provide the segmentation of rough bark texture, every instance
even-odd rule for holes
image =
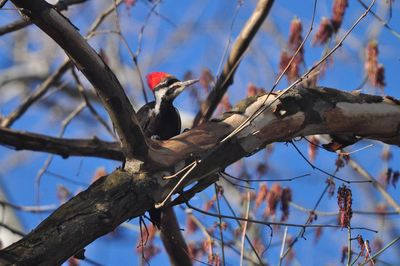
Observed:
[[[140,175],[135,176],[129,175],[125,172],[117,170],[111,174],[98,180],[87,190],[80,193],[56,211],[23,239],[23,241],[18,242],[2,252],[0,256],[0,264],[3,265],[15,264],[20,265],[59,265],[71,256],[81,250],[94,239],[115,229],[118,225],[131,217],[143,214],[147,208],[152,207],[152,200],[148,196],[154,188],[155,184],[148,179],[144,180]]]
[[[264,96],[249,98],[239,104],[234,111],[224,115],[221,119],[203,124],[170,140],[157,142],[149,152],[151,161],[146,172],[131,174],[118,170],[104,177],[63,205],[23,239],[0,252],[0,263],[5,264],[16,263],[20,265],[54,265],[62,262],[99,237],[109,232],[126,220],[141,215],[166,196],[179,179],[163,180],[162,177],[180,169],[197,158],[202,159],[182,184],[182,189],[190,183],[199,180],[195,187],[181,194],[178,202],[189,198],[216,180],[213,174],[239,159],[260,150],[267,144],[277,141],[285,141],[305,135],[326,133],[337,134],[353,134],[361,137],[379,140],[392,144],[399,145],[400,106],[398,101],[387,97],[373,96],[361,94],[357,95],[327,88],[309,89],[299,88],[293,90],[276,100],[275,96]],[[237,127],[249,116],[267,104],[269,107],[228,141],[220,144],[221,140]]]
[[[189,266],[193,264],[185,241],[179,227],[179,223],[175,214],[173,207],[169,207],[162,210],[161,215],[161,228],[160,237],[167,252],[171,265],[185,265]]]

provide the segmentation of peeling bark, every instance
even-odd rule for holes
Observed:
[[[111,231],[122,222],[141,215],[165,197],[176,184],[179,178],[163,181],[162,177],[177,171],[194,160],[201,158],[200,162],[189,175],[178,191],[181,195],[175,204],[186,200],[216,181],[215,173],[241,158],[264,148],[267,144],[278,141],[287,141],[297,137],[313,134],[352,134],[365,138],[381,140],[391,144],[399,145],[400,106],[398,101],[391,98],[361,94],[357,95],[328,88],[307,89],[298,87],[278,99],[272,94],[266,101],[266,95],[242,102],[231,112],[224,115],[221,119],[205,123],[170,140],[155,142],[150,151],[146,171],[134,175],[118,170],[101,179],[63,205],[24,238],[0,252],[0,264],[16,263],[20,265],[52,265],[61,263],[99,237]],[[271,105],[233,137],[221,144],[221,140],[242,123],[249,116],[264,106]],[[197,186],[182,194],[184,187],[198,180]]]

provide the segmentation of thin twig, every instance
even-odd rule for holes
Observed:
[[[265,106],[264,105],[273,91],[279,83],[283,76],[287,71],[297,55],[303,48],[306,41],[309,37],[312,31],[315,16],[317,3],[317,0],[314,0],[314,5],[312,19],[308,32],[305,37],[284,69],[268,93],[262,105],[251,115],[244,121],[233,131],[220,142],[223,143],[227,141],[238,133],[243,129],[244,129],[246,125],[251,123],[254,119],[272,105],[276,100],[290,89],[293,87],[291,86],[284,90],[277,95],[277,99],[276,97],[272,102]]]
[[[248,20],[242,30],[235,42],[229,55],[223,71],[216,82],[215,86],[208,96],[205,102],[200,109],[194,120],[193,125],[198,125],[209,119],[228,88],[232,83],[234,74],[242,58],[254,37],[258,31],[268,14],[273,4],[274,0],[259,0],[253,13]]]
[[[269,108],[286,93],[308,78],[311,73],[318,67],[329,57],[342,45],[344,41],[348,36],[360,22],[368,13],[374,4],[376,0],[372,0],[372,1],[368,8],[356,21],[337,44],[317,62],[306,72],[298,79],[294,82],[288,87],[277,94],[275,98],[267,105],[264,104],[268,101],[268,96],[271,95],[272,90],[268,93],[266,98],[263,104],[250,116],[244,121],[233,131],[220,142],[220,146],[226,142],[242,130],[256,118],[267,109]],[[316,4],[316,0],[314,6],[314,8]],[[315,9],[313,13],[315,14]]]
[[[33,93],[28,96],[15,110],[6,117],[2,119],[1,123],[1,127],[9,127],[28,110],[30,106],[39,100],[64,74],[72,65],[71,60],[66,60],[54,73],[43,81],[33,92]]]
[[[244,265],[243,264],[243,256],[244,252],[245,240],[246,232],[248,223],[249,222],[245,221],[243,226],[242,229],[241,246],[241,247],[240,266]],[[250,203],[250,191],[249,191],[245,194],[247,194],[246,208],[245,215],[245,219],[249,219]]]
[[[224,175],[220,173],[222,172],[218,173],[221,178],[222,178],[230,184],[234,186],[241,187],[241,188],[255,190],[255,188],[247,186],[240,185],[235,183],[227,178],[225,175]]]
[[[259,265],[264,265],[264,264],[261,257],[260,256],[257,251],[250,239],[248,235],[246,234],[245,233],[245,237],[248,243],[256,256],[258,260]],[[234,217],[238,217],[237,216],[234,210],[228,200],[223,193],[223,198],[226,204]],[[240,229],[242,228],[242,223],[241,223],[237,220],[235,220]]]
[[[313,10],[311,22],[310,26],[307,33],[305,37],[293,55],[290,60],[287,64],[285,68],[280,74],[270,90],[268,94],[268,96],[273,92],[283,77],[291,66],[293,62],[299,53],[303,48],[311,33],[312,32],[315,18],[317,3],[319,1],[315,0],[314,1]]]
[[[348,165],[355,171],[362,176],[367,180],[371,182],[374,187],[378,190],[385,199],[389,205],[393,207],[396,212],[400,214],[400,206],[394,199],[385,189],[380,183],[376,181],[376,179],[372,177],[369,173],[364,170],[363,167],[358,164],[353,158],[348,161]]]
[[[221,245],[221,240],[215,237],[211,236],[207,230],[207,229],[203,223],[192,213],[192,209],[186,208],[185,211],[188,215],[190,215],[192,220],[200,229],[205,237],[209,240],[214,241],[212,240],[217,240],[216,243],[219,243],[217,244]],[[224,245],[226,246],[233,250],[235,253],[240,254],[240,251],[234,246],[227,243]],[[246,255],[243,257],[257,266],[259,262],[254,260],[250,257]],[[207,265],[211,266],[210,264],[204,263]],[[260,265],[264,265],[262,262]]]
[[[115,9],[117,7],[124,1],[122,0],[117,0],[111,4],[97,17],[90,27],[87,34],[86,33],[86,38],[89,39],[92,37],[97,29],[101,24]]]
[[[189,215],[192,220],[200,229],[205,237],[206,237],[210,244],[208,245],[209,249],[209,253],[211,254],[213,253],[212,248],[213,245],[211,244],[214,240],[212,236],[208,231],[207,229],[200,220],[195,217],[190,209],[186,209],[187,215]]]
[[[225,265],[225,257],[224,244],[224,240],[222,223],[222,219],[223,218],[219,217],[219,227],[221,242],[221,247],[222,261],[222,265]],[[215,195],[217,204],[217,210],[218,214],[221,214],[221,211],[219,197],[219,193],[216,182],[215,184],[214,182]]]
[[[248,183],[255,182],[288,182],[305,177],[312,175],[310,174],[305,174],[297,176],[292,178],[274,179],[259,179],[255,180],[249,179],[244,179],[233,176],[225,172],[221,171],[220,173],[225,177],[231,178],[237,180],[244,182],[250,182]]]
[[[374,17],[380,22],[381,22],[383,26],[391,32],[396,38],[400,39],[400,33],[399,33],[392,28],[388,23],[374,12],[371,10],[370,12],[373,16]],[[368,7],[362,0],[358,0],[358,1],[366,10]]]
[[[51,176],[52,176],[65,181],[78,186],[88,187],[90,185],[87,183],[75,180],[72,179],[57,173],[51,172],[53,171],[46,170],[45,174]]]
[[[292,145],[300,155],[313,169],[318,171],[329,176],[330,177],[348,184],[355,183],[370,183],[373,181],[367,180],[346,180],[342,178],[338,177],[334,174],[332,174],[318,167],[311,163],[299,149],[294,143],[293,141],[290,141],[290,145],[291,143]]]
[[[116,137],[113,131],[107,123],[98,113],[91,103],[80,80],[75,70],[76,69],[72,69],[72,73],[73,77],[75,80],[76,81],[78,90],[82,97],[85,103],[89,110],[97,121],[99,122],[114,139],[116,139]]]
[[[329,184],[327,184],[324,189],[322,193],[320,195],[312,210],[313,211],[310,211],[307,219],[304,225],[310,225],[313,219],[312,220],[312,216],[318,207],[323,197],[327,191],[329,187]],[[286,257],[300,238],[304,236],[306,228],[307,227],[302,227],[301,229],[293,241],[292,241],[283,255],[282,257],[281,255],[282,261]]]
[[[27,26],[33,24],[28,20],[22,19],[18,19],[20,20],[17,20],[4,26],[0,27],[0,36],[4,35],[5,34],[20,30],[21,29]]]
[[[260,224],[265,225],[271,228],[272,231],[271,225],[272,226],[276,225],[283,226],[293,227],[306,228],[343,228],[339,225],[323,224],[306,224],[308,225],[290,223],[280,222],[260,221],[262,220],[247,219],[242,217],[238,217],[226,215],[220,215],[202,210],[193,206],[188,202],[186,202],[187,207],[209,216],[216,217],[221,217],[227,219],[231,219],[235,220],[246,221],[252,223]],[[369,228],[363,227],[352,227],[352,230],[364,230],[376,233],[378,233],[378,231]]]
[[[146,104],[148,103],[148,98],[143,79],[141,70],[140,69],[138,61],[138,58],[140,54],[142,49],[142,45],[143,41],[144,31],[152,14],[155,13],[155,10],[159,3],[160,5],[161,0],[158,0],[158,1],[154,3],[149,12],[141,28],[140,29],[138,37],[138,44],[137,49],[135,53],[132,57],[134,63],[137,71],[138,77],[139,77],[142,91]]]
[[[313,213],[319,216],[336,216],[340,213],[337,211],[333,211],[329,212],[325,211],[319,211],[307,208],[304,207],[298,204],[291,201],[290,203],[289,201],[290,206],[302,212],[309,213]],[[364,215],[368,215],[385,216],[389,216],[393,215],[395,216],[400,215],[399,213],[394,211],[390,212],[388,212],[382,211],[384,212],[376,211],[369,211],[353,210],[352,212],[353,214]]]
[[[177,26],[174,22],[163,14],[160,13],[155,10],[152,10],[152,11],[154,14],[162,19],[173,27],[176,28]],[[142,0],[142,2],[146,4],[150,9],[153,9],[154,3],[152,6],[151,1],[146,0]]]
[[[41,179],[44,173],[46,172],[50,165],[54,157],[54,155],[50,155],[46,160],[43,166],[38,172],[35,178],[35,185],[36,203],[38,207],[40,204],[40,187]],[[60,139],[64,134],[67,127],[75,117],[79,115],[81,112],[86,106],[85,102],[82,102],[81,104],[62,121],[62,122],[61,130],[59,134]]]
[[[277,265],[281,266],[282,264],[283,259],[284,257],[285,245],[287,237],[288,227],[286,226],[284,230],[284,234],[283,234],[281,247],[279,259],[279,264]]]
[[[231,43],[231,37],[233,29],[233,27],[240,9],[242,6],[244,1],[238,0],[237,3],[235,11],[232,18],[228,35],[228,39],[227,39],[224,51],[219,63],[216,74],[217,79],[219,78],[220,74],[221,68],[225,59]]]
[[[9,127],[28,110],[30,106],[36,102],[45,95],[48,90],[57,82],[72,65],[71,59],[67,59],[54,73],[43,81],[41,85],[37,87],[37,89],[24,100],[11,114],[1,120],[1,127]],[[91,34],[96,30],[107,16],[112,12],[113,8],[109,8],[101,14],[95,21],[92,25],[88,33],[88,38],[90,38]],[[117,6],[123,1],[121,0],[117,0]],[[68,1],[72,3],[75,1]]]
[[[350,265],[351,266],[353,266],[361,256],[362,254],[361,250],[360,253],[359,251],[357,256]]]
[[[352,241],[351,236],[351,229],[350,224],[347,229],[348,229],[348,240],[347,255],[347,266],[350,266],[351,264],[351,239]]]
[[[20,230],[15,229],[4,223],[0,222],[0,227],[4,228],[13,233],[22,237],[26,236],[25,235],[25,233],[20,231]]]
[[[389,243],[384,247],[376,253],[366,261],[363,263],[359,265],[362,266],[367,264],[372,261],[387,249],[397,242],[398,241],[400,240],[400,236],[398,236]]]
[[[18,205],[8,202],[4,201],[0,201],[0,205],[3,205],[19,211],[35,213],[44,212],[50,212],[54,211],[57,207],[56,205],[50,205],[32,206],[24,206]]]
[[[127,158],[126,170],[134,172],[138,170],[147,156],[149,148],[147,140],[140,125],[135,112],[122,86],[117,78],[106,63],[101,59],[99,55],[87,42],[69,21],[43,1],[30,1],[12,0],[14,4],[21,8],[23,14],[33,19],[35,23],[39,28],[60,45],[74,62],[78,68],[92,84],[101,99],[103,104],[109,115],[117,132],[125,154]],[[58,34],[62,32],[65,34]]]

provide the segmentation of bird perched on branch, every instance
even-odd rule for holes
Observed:
[[[148,103],[139,109],[137,116],[145,135],[153,139],[166,140],[180,134],[181,128],[181,119],[178,111],[173,104],[174,99],[187,87],[197,82],[199,80],[193,80],[181,81],[172,75],[162,72],[154,72],[147,75],[147,82],[155,97],[155,101]],[[161,217],[161,212],[157,208],[149,211],[151,221],[160,229]]]
[[[195,80],[180,81],[175,76],[162,72],[154,72],[147,75],[147,82],[155,97],[155,101],[149,103],[140,108],[137,115],[140,125],[141,125],[146,136],[157,139],[164,140],[168,139],[181,133],[181,119],[178,110],[173,105],[174,99],[187,87],[199,81]]]

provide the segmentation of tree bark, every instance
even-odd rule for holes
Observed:
[[[390,144],[399,145],[400,106],[398,101],[391,98],[361,94],[357,95],[326,88],[311,89],[297,88],[277,99],[274,95],[248,98],[240,103],[231,112],[226,114],[220,119],[203,124],[169,140],[156,142],[149,152],[149,163],[147,170],[133,175],[121,170],[117,170],[101,179],[63,205],[24,238],[0,252],[0,264],[35,265],[52,265],[61,263],[99,237],[111,231],[122,222],[141,215],[167,196],[180,178],[165,180],[162,177],[180,170],[197,158],[198,164],[188,175],[177,191],[181,194],[178,201],[187,200],[196,193],[206,188],[205,184],[215,182],[210,176],[243,157],[263,149],[267,144],[278,141],[287,141],[294,138],[314,134],[352,134],[359,137],[380,140]],[[243,128],[240,132],[221,143],[224,138],[255,112],[269,106]],[[187,192],[182,192],[183,188],[198,180],[197,184]]]
[[[170,260],[171,265],[177,266],[182,265],[188,266],[192,265],[192,261],[189,253],[188,248],[179,227],[179,223],[175,214],[173,207],[169,207],[162,210],[161,215],[161,228],[160,237],[166,250]]]

